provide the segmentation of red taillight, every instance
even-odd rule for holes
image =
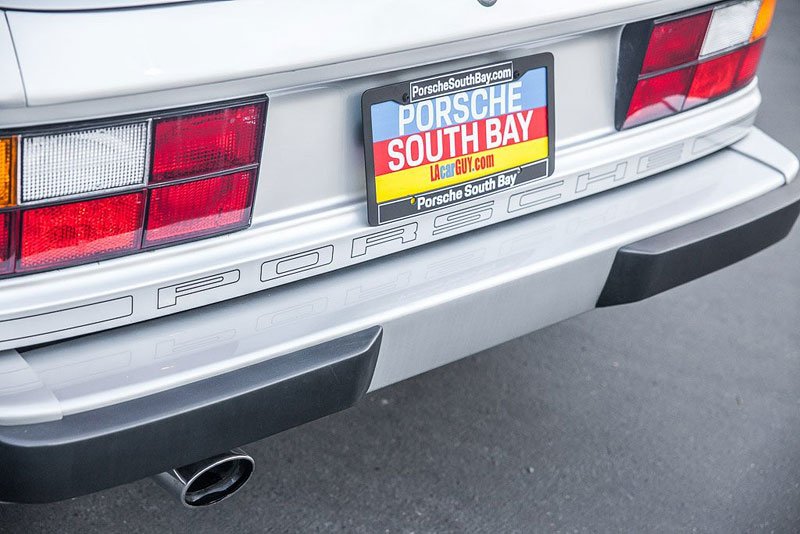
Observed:
[[[656,25],[653,29],[640,74],[645,74],[664,70],[674,66],[689,63],[695,60],[700,52],[708,23],[711,17],[711,12],[707,11],[696,15],[678,19]]]
[[[764,47],[765,41],[762,39],[754,43],[746,48],[734,82],[734,88],[738,89],[747,85],[755,78],[756,73]]]
[[[260,145],[263,120],[263,104],[252,104],[243,106],[190,115],[157,120],[154,124],[154,136],[153,165],[151,181],[156,183],[168,180],[202,175],[231,169],[256,163]]]
[[[700,11],[659,21],[647,21],[630,25],[623,30],[617,91],[617,106],[616,121],[618,130],[639,125],[693,108],[742,88],[754,79],[771,16],[772,0],[741,0],[737,2],[725,2]]]
[[[231,232],[249,226],[263,137],[267,98],[253,98],[228,104],[208,106],[186,112],[175,112],[62,128],[37,128],[0,137],[0,164],[7,164],[0,170],[0,275],[39,271],[95,261],[158,246]]]
[[[228,229],[246,224],[250,215],[251,194],[255,175],[255,171],[246,171],[207,179],[157,188],[150,191],[148,215],[144,241],[144,246],[152,246],[190,238],[223,232]]]
[[[688,109],[705,103],[715,98],[725,95],[732,90],[743,54],[741,50],[732,53],[723,55],[707,61],[702,62],[697,65],[695,74],[683,109]]]
[[[32,209],[22,212],[20,256],[17,261],[17,272],[53,267],[107,257],[138,248],[140,239],[144,204],[144,193],[135,193],[123,195]]]
[[[0,274],[8,273],[13,271],[13,259],[11,244],[11,239],[14,217],[14,213],[0,213]]]
[[[694,66],[643,79],[638,82],[632,98],[628,114],[628,121],[626,125],[643,123],[673,114],[682,109],[685,99],[686,92],[692,80]]]

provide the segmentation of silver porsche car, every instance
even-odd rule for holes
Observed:
[[[254,471],[254,460],[239,447],[346,408],[378,389],[597,307],[639,301],[739,261],[786,237],[800,212],[798,159],[753,125],[760,104],[757,71],[776,0],[574,0],[559,3],[522,0],[191,1],[167,0],[0,0],[0,403],[0,502],[52,502],[152,476],[187,506],[208,506],[238,491]]]

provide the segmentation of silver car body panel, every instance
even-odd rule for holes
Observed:
[[[548,46],[599,30],[707,4],[705,0],[572,0],[568,2],[531,2],[527,0],[503,0],[486,9],[475,0],[406,0],[399,2],[305,0],[297,2],[274,0],[240,0],[223,2],[197,2],[139,9],[65,12],[7,11],[30,106],[141,94],[142,108],[154,104],[145,94],[166,89],[191,87],[179,105],[190,104],[194,98],[207,98],[197,86],[221,83],[226,94],[255,85],[270,91],[330,82],[421,66],[513,48],[533,42]],[[588,67],[596,58],[592,52],[584,57]],[[592,85],[603,81],[584,77]],[[306,33],[313,28],[314,39]]]
[[[298,138],[277,135],[267,142],[256,201],[256,214],[251,228],[243,232],[93,264],[0,281],[5,306],[0,311],[0,349],[20,347],[75,336],[167,315],[296,281],[541,210],[625,184],[702,157],[746,135],[761,99],[755,84],[745,91],[710,105],[699,114],[686,113],[653,127],[647,126],[558,148],[555,174],[536,183],[378,228],[367,225],[361,147],[355,140],[342,140],[336,148],[324,142],[337,136],[332,125],[317,141],[324,158],[303,158],[302,187],[294,177],[297,158],[285,158]],[[267,136],[287,128],[301,117],[313,122],[316,109],[321,113],[337,105],[321,95],[289,95],[282,108],[272,99]]]
[[[735,94],[688,112],[623,132],[613,128],[619,38],[624,24],[706,4],[704,0],[530,2],[526,0],[502,0],[489,9],[472,0],[409,0],[397,3],[253,0],[180,3],[115,10],[119,2],[78,0],[60,5],[69,11],[49,11],[55,4],[41,0],[31,10],[9,0],[0,23],[0,130],[112,117],[263,94],[269,95],[266,136],[251,227],[242,232],[81,266],[0,280],[0,424],[46,421],[199,380],[380,323],[386,333],[372,387],[378,388],[594,307],[617,247],[717,212],[772,190],[796,175],[796,158],[752,127],[760,101],[757,81]],[[360,98],[368,88],[543,52],[553,53],[555,66],[556,161],[554,174],[539,182],[379,228],[367,224]],[[314,27],[315,40],[297,29]],[[571,202],[625,185],[587,201]]]
[[[757,129],[738,144],[690,164],[597,197],[508,222],[404,253],[286,286],[154,321],[21,352],[7,350],[0,359],[6,366],[0,382],[0,424],[20,424],[54,419],[147,395],[237,369],[375,325],[383,326],[384,336],[371,391],[594,308],[619,247],[728,209],[783,185],[789,178],[778,169],[796,172],[796,159]],[[758,160],[747,154],[752,151],[775,155]]]

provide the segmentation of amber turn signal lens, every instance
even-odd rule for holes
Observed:
[[[769,30],[774,14],[776,4],[776,0],[763,0],[759,10],[750,40],[753,41],[757,40],[766,35]]]
[[[11,206],[15,204],[15,194],[16,172],[17,165],[16,161],[17,155],[17,137],[8,137],[6,138],[0,138],[0,207]]]

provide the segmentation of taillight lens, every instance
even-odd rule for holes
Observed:
[[[26,210],[22,212],[20,256],[17,261],[17,271],[25,271],[59,266],[79,261],[96,260],[139,248],[144,198],[142,192]]]
[[[776,5],[776,0],[763,0],[760,7],[751,37],[751,42],[762,38],[767,34],[771,25]]]
[[[4,213],[0,213],[0,274],[5,274],[13,271],[14,266],[11,242],[12,230],[14,214],[9,212]]]
[[[263,139],[266,102],[265,97],[242,102],[131,120],[57,131],[37,129],[0,138],[0,275],[38,271],[80,264],[135,252],[142,249],[236,231],[249,225]]]
[[[674,66],[692,62],[697,58],[703,45],[703,39],[712,13],[708,11],[696,15],[678,19],[656,25],[653,29],[641,71],[644,74],[661,71]]]
[[[16,167],[17,165],[17,140],[14,136],[13,137],[0,138],[0,208],[15,205],[15,200]]]
[[[155,121],[152,182],[157,182],[207,174],[249,165],[256,163],[263,126],[263,106],[255,104],[236,107],[185,116],[162,119]]]
[[[686,14],[628,25],[623,32],[618,79],[616,123],[618,130],[639,125],[696,107],[740,89],[753,80],[774,9],[774,0],[744,0],[737,2],[728,2]]]
[[[707,57],[718,53],[750,42],[750,37],[753,31],[761,0],[746,0],[736,3],[721,5],[715,8],[708,28],[706,32],[703,47],[701,51],[701,57]]]
[[[21,202],[31,202],[94,192],[105,192],[123,187],[144,184],[147,174],[148,123],[143,121],[138,123],[46,135],[24,136],[22,145],[23,155],[21,193]]]
[[[751,82],[755,77],[765,43],[763,39],[752,44],[745,49],[734,83],[734,88],[740,88],[745,86]]]
[[[643,79],[637,85],[631,101],[628,113],[629,119],[633,122],[643,123],[674,114],[682,109],[685,102],[687,90],[692,82],[695,67],[688,67],[683,69],[662,74]]]
[[[685,105],[683,109],[688,109],[705,103],[710,100],[728,93],[731,89],[738,73],[742,55],[741,50],[734,53],[723,55],[698,64],[689,91]]]
[[[222,176],[157,188],[150,191],[150,195],[145,240],[145,246],[160,245],[178,240],[215,234],[240,226],[249,220],[251,192],[254,185],[255,171],[246,171]]]

